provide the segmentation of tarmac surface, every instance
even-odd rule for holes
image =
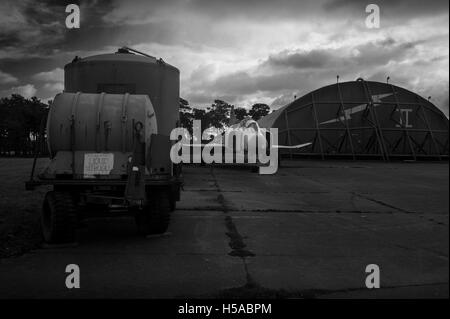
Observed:
[[[440,163],[312,161],[285,162],[276,175],[260,175],[244,168],[214,167],[184,167],[185,186],[168,231],[165,235],[144,238],[137,236],[133,218],[91,219],[79,232],[77,245],[58,247],[43,247],[20,256],[0,260],[0,298],[157,298],[212,297],[365,298],[449,298],[449,162]],[[77,264],[80,268],[80,289],[67,289],[65,268],[67,264]],[[367,264],[376,264],[380,267],[381,289],[366,289]]]

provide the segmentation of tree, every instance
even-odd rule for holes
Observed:
[[[13,151],[15,156],[24,156],[31,155],[40,135],[42,119],[45,119],[48,111],[48,106],[35,97],[28,99],[14,93],[11,97],[0,99],[0,153],[3,155],[8,155]]]
[[[217,128],[222,128],[226,125],[228,124],[229,114],[230,116],[231,105],[224,101],[220,100],[215,100],[214,102],[208,110],[207,115],[209,122],[210,126],[213,126]]]
[[[190,106],[187,100],[180,98],[180,118],[181,126],[188,129],[191,134],[192,131],[193,120],[200,120],[201,122],[202,130],[212,127],[222,129],[229,124],[230,116],[232,105],[222,100],[216,99],[211,105],[205,109],[202,109]],[[237,120],[241,120],[248,116],[249,114],[245,108],[238,107],[233,109]],[[261,115],[262,111],[260,111]]]
[[[253,105],[249,112],[248,112],[251,117],[256,121],[268,114],[269,114],[270,108],[267,104],[258,103]]]
[[[187,129],[191,132],[192,130],[193,113],[193,109],[190,106],[188,101],[180,97],[179,104],[179,106],[180,126]]]
[[[179,105],[180,111],[187,111],[191,110],[191,107],[189,106],[189,102],[186,100],[180,97],[179,100]]]
[[[241,120],[243,120],[247,115],[248,117],[248,113],[246,109],[244,108],[238,107],[234,109],[235,115],[236,115],[236,119],[240,121]]]

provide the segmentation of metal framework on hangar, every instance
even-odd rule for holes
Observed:
[[[379,101],[374,101],[370,84],[360,77],[356,82],[360,83],[365,97],[365,101],[344,101],[339,80],[335,85],[337,89],[337,100],[322,101],[316,102],[316,95],[321,89],[312,92],[284,107],[274,120],[272,124],[280,117],[284,118],[285,128],[279,130],[279,136],[287,135],[287,143],[291,145],[296,144],[293,140],[297,132],[315,132],[311,147],[304,150],[290,150],[281,155],[287,155],[291,158],[298,156],[320,156],[323,160],[327,157],[346,157],[354,159],[372,157],[388,161],[392,158],[429,159],[448,160],[449,149],[448,128],[448,121],[443,114],[437,108],[427,101],[429,105],[420,100],[418,95],[412,92],[407,91],[416,96],[416,102],[403,102],[398,99],[398,92],[395,86],[388,83],[384,84],[390,88],[394,101],[387,102]],[[325,105],[338,105],[336,117],[340,127],[324,127],[320,125],[318,113],[318,104]],[[315,128],[303,127],[291,127],[288,122],[293,113],[308,108],[312,113]],[[401,106],[416,107],[416,117],[422,124],[422,128],[412,128],[393,115],[401,113]],[[361,122],[369,124],[365,126],[350,126],[349,116],[346,110],[346,106],[355,104],[366,104],[361,116]],[[380,115],[374,105],[387,105],[392,107],[389,116],[392,127],[383,127],[380,123]],[[446,121],[446,129],[435,129],[426,114],[433,111],[438,116],[443,116]],[[352,137],[353,132],[361,132],[366,131],[372,132],[365,142],[362,148],[357,148]],[[310,101],[299,106],[292,105],[297,101],[309,95]],[[332,133],[339,135],[337,141],[330,141],[325,135]],[[386,138],[386,135],[394,133],[399,135],[394,139]],[[436,135],[445,136],[444,138],[437,138]]]

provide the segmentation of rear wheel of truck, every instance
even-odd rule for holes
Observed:
[[[43,235],[45,242],[57,244],[58,243],[69,243],[75,241],[75,235],[77,219],[76,216],[76,206],[72,196],[69,192],[51,191],[46,194],[44,201],[41,218],[41,226]]]
[[[170,194],[167,192],[158,192],[151,197],[150,204],[143,209],[136,212],[135,218],[139,233],[143,235],[161,234],[166,232],[170,222],[170,210],[171,212]]]

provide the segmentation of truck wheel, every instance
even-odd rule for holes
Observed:
[[[76,219],[76,205],[70,193],[67,192],[51,191],[46,194],[44,201],[41,218],[41,226],[45,242],[50,243],[67,243],[75,241]]]
[[[167,192],[159,192],[152,197],[149,205],[142,210],[136,212],[135,218],[139,233],[143,235],[157,234],[161,234],[166,232],[170,222],[170,211],[171,207],[170,198],[170,194]]]

